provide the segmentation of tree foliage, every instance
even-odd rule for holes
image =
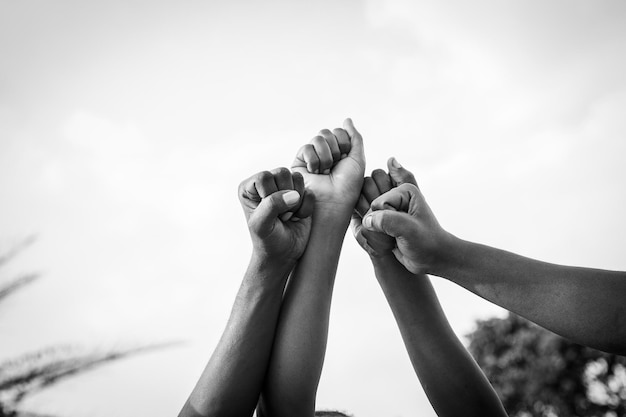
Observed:
[[[477,322],[477,329],[468,335],[470,351],[494,387],[509,414],[514,417],[593,417],[626,417],[626,357],[606,353],[576,344],[511,313],[504,319],[496,318]]]

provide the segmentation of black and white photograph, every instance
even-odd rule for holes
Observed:
[[[626,3],[618,0],[459,0],[231,1],[209,0],[156,1],[0,0],[0,417],[470,417],[626,417]]]

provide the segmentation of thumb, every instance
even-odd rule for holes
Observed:
[[[348,118],[344,120],[343,127],[346,132],[347,132],[351,140],[351,147],[349,155],[358,161],[364,161],[365,157],[364,155],[363,140],[361,135],[354,126],[352,119]]]
[[[406,235],[414,226],[414,219],[409,214],[388,209],[386,210],[382,210],[374,211],[368,214],[363,218],[362,223],[363,227],[367,230],[383,233],[395,238]]]
[[[409,183],[417,186],[417,183],[413,174],[402,166],[396,159],[395,157],[391,157],[387,162],[388,171],[391,178],[395,186],[401,185],[405,183]]]
[[[283,191],[278,191],[265,198],[263,198],[254,211],[250,219],[250,227],[258,234],[263,237],[268,235],[273,231],[275,221],[279,215],[286,212],[290,209],[296,207],[301,197],[297,191],[291,190],[285,190]]]

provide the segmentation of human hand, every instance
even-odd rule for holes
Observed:
[[[409,182],[404,183],[371,201],[371,211],[364,216],[362,222],[363,229],[369,232],[379,232],[395,239],[395,247],[391,250],[395,257],[411,272],[415,274],[430,272],[435,265],[440,262],[446,245],[453,237],[440,226],[421,192],[413,179],[413,183]]]
[[[392,251],[395,247],[395,239],[387,234],[380,232],[367,230],[362,227],[362,218],[369,212],[372,201],[397,186],[407,183],[416,185],[416,181],[414,175],[399,164],[396,159],[392,157],[387,162],[388,174],[380,168],[372,171],[371,177],[365,177],[363,183],[363,187],[353,214],[351,224],[354,237],[364,250],[372,257],[381,257],[391,255]]]
[[[324,213],[344,214],[348,219],[353,209],[361,190],[365,166],[365,161],[362,138],[350,119],[345,119],[343,129],[337,128],[332,131],[324,129],[307,144],[300,148],[292,165],[292,171],[302,173],[306,187],[315,194],[315,210]]]
[[[239,199],[244,211],[252,240],[254,253],[264,259],[280,261],[296,261],[303,253],[309,238],[311,226],[311,215],[313,211],[314,201],[313,194],[305,189],[303,176],[298,173],[292,173],[286,168],[278,168],[271,171],[260,172],[245,180],[239,186]]]

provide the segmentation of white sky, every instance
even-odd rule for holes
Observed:
[[[44,277],[0,306],[0,359],[59,342],[103,346],[181,340],[185,345],[119,362],[64,383],[28,400],[27,407],[66,416],[169,416],[177,414],[219,338],[250,253],[247,230],[235,195],[238,182],[259,170],[289,165],[297,149],[324,127],[335,128],[349,115],[364,135],[369,172],[394,155],[413,172],[442,225],[459,236],[553,262],[625,270],[626,224],[626,116],[626,4],[619,1],[439,1],[380,0],[331,2],[90,2],[0,1],[0,243],[4,249],[25,236],[37,233],[39,241],[11,266],[13,271],[42,271]],[[338,273],[326,364],[319,391],[318,407],[344,409],[357,417],[434,415],[412,371],[394,322],[364,252],[347,236]],[[446,282],[434,279],[443,306],[459,336],[471,331],[475,319],[503,314],[500,309]]]

